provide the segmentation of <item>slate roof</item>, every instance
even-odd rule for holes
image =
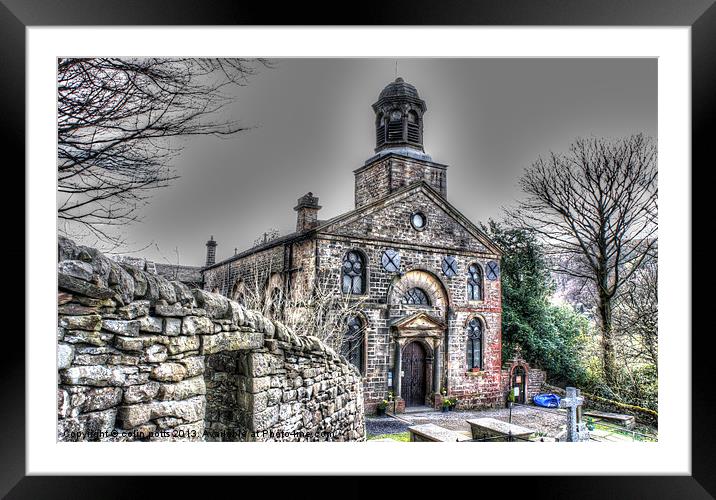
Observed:
[[[377,102],[373,105],[374,111],[377,106],[387,102],[410,102],[419,105],[424,112],[427,108],[425,101],[421,99],[415,86],[406,82],[399,76],[396,80],[388,84],[380,93]]]
[[[379,99],[391,99],[403,97],[407,97],[415,99],[420,99],[416,87],[411,84],[404,81],[402,77],[398,77],[395,81],[390,83],[383,89],[379,95]]]

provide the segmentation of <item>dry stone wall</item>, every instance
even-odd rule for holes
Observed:
[[[363,440],[365,435],[360,374],[348,361],[314,337],[298,335],[283,326],[220,295],[189,287],[126,263],[110,260],[98,251],[60,237],[58,261],[57,396],[59,441],[145,441],[188,440],[192,441]]]

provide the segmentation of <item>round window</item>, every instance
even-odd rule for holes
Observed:
[[[417,230],[421,230],[425,228],[427,220],[424,214],[419,212],[417,212],[411,215],[411,223],[413,227]]]

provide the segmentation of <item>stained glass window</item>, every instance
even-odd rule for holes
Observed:
[[[384,251],[381,259],[382,268],[388,272],[398,272],[400,268],[400,256],[399,252],[392,249],[387,249],[389,250]]]
[[[270,299],[269,310],[269,314],[272,319],[278,319],[278,316],[281,309],[282,296],[282,292],[280,288],[275,287],[271,290]]]
[[[403,304],[416,305],[420,305],[429,306],[430,304],[429,299],[427,295],[422,289],[418,288],[412,288],[407,291],[404,295],[402,301]]]
[[[448,277],[452,277],[456,275],[458,270],[457,259],[453,256],[445,256],[442,263],[442,270],[444,275]]]
[[[467,365],[468,369],[479,368],[477,369],[482,369],[482,324],[480,320],[476,318],[472,318],[469,322],[467,328],[467,343],[466,347],[467,357]]]
[[[347,320],[346,329],[341,348],[341,354],[347,358],[349,362],[358,368],[362,373],[363,369],[364,347],[364,325],[360,318],[356,316],[352,316]]]
[[[499,275],[499,264],[494,261],[489,261],[486,266],[486,275],[487,279],[493,281],[497,279]]]
[[[482,300],[483,296],[482,281],[482,271],[480,265],[476,263],[471,263],[468,269],[468,277],[467,284],[468,300]]]
[[[350,294],[361,294],[365,293],[365,267],[364,260],[361,254],[355,251],[349,251],[344,256],[342,268],[342,287],[343,293]]]

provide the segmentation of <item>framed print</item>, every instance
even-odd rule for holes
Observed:
[[[531,492],[537,474],[552,496],[712,498],[714,485],[707,334],[692,320],[706,296],[693,287],[692,268],[707,261],[692,244],[692,228],[708,209],[692,210],[692,187],[705,162],[716,72],[713,57],[716,9],[711,2],[568,3],[464,4],[390,3],[341,19],[293,5],[277,12],[231,4],[199,8],[190,2],[136,4],[2,1],[4,136],[25,155],[25,339],[8,335],[5,408],[10,409],[3,449],[2,492],[12,498],[47,496],[95,498],[109,489],[122,498],[138,490],[121,475],[338,475],[459,476],[467,489],[473,479]],[[180,478],[160,478],[162,495],[189,485]]]

